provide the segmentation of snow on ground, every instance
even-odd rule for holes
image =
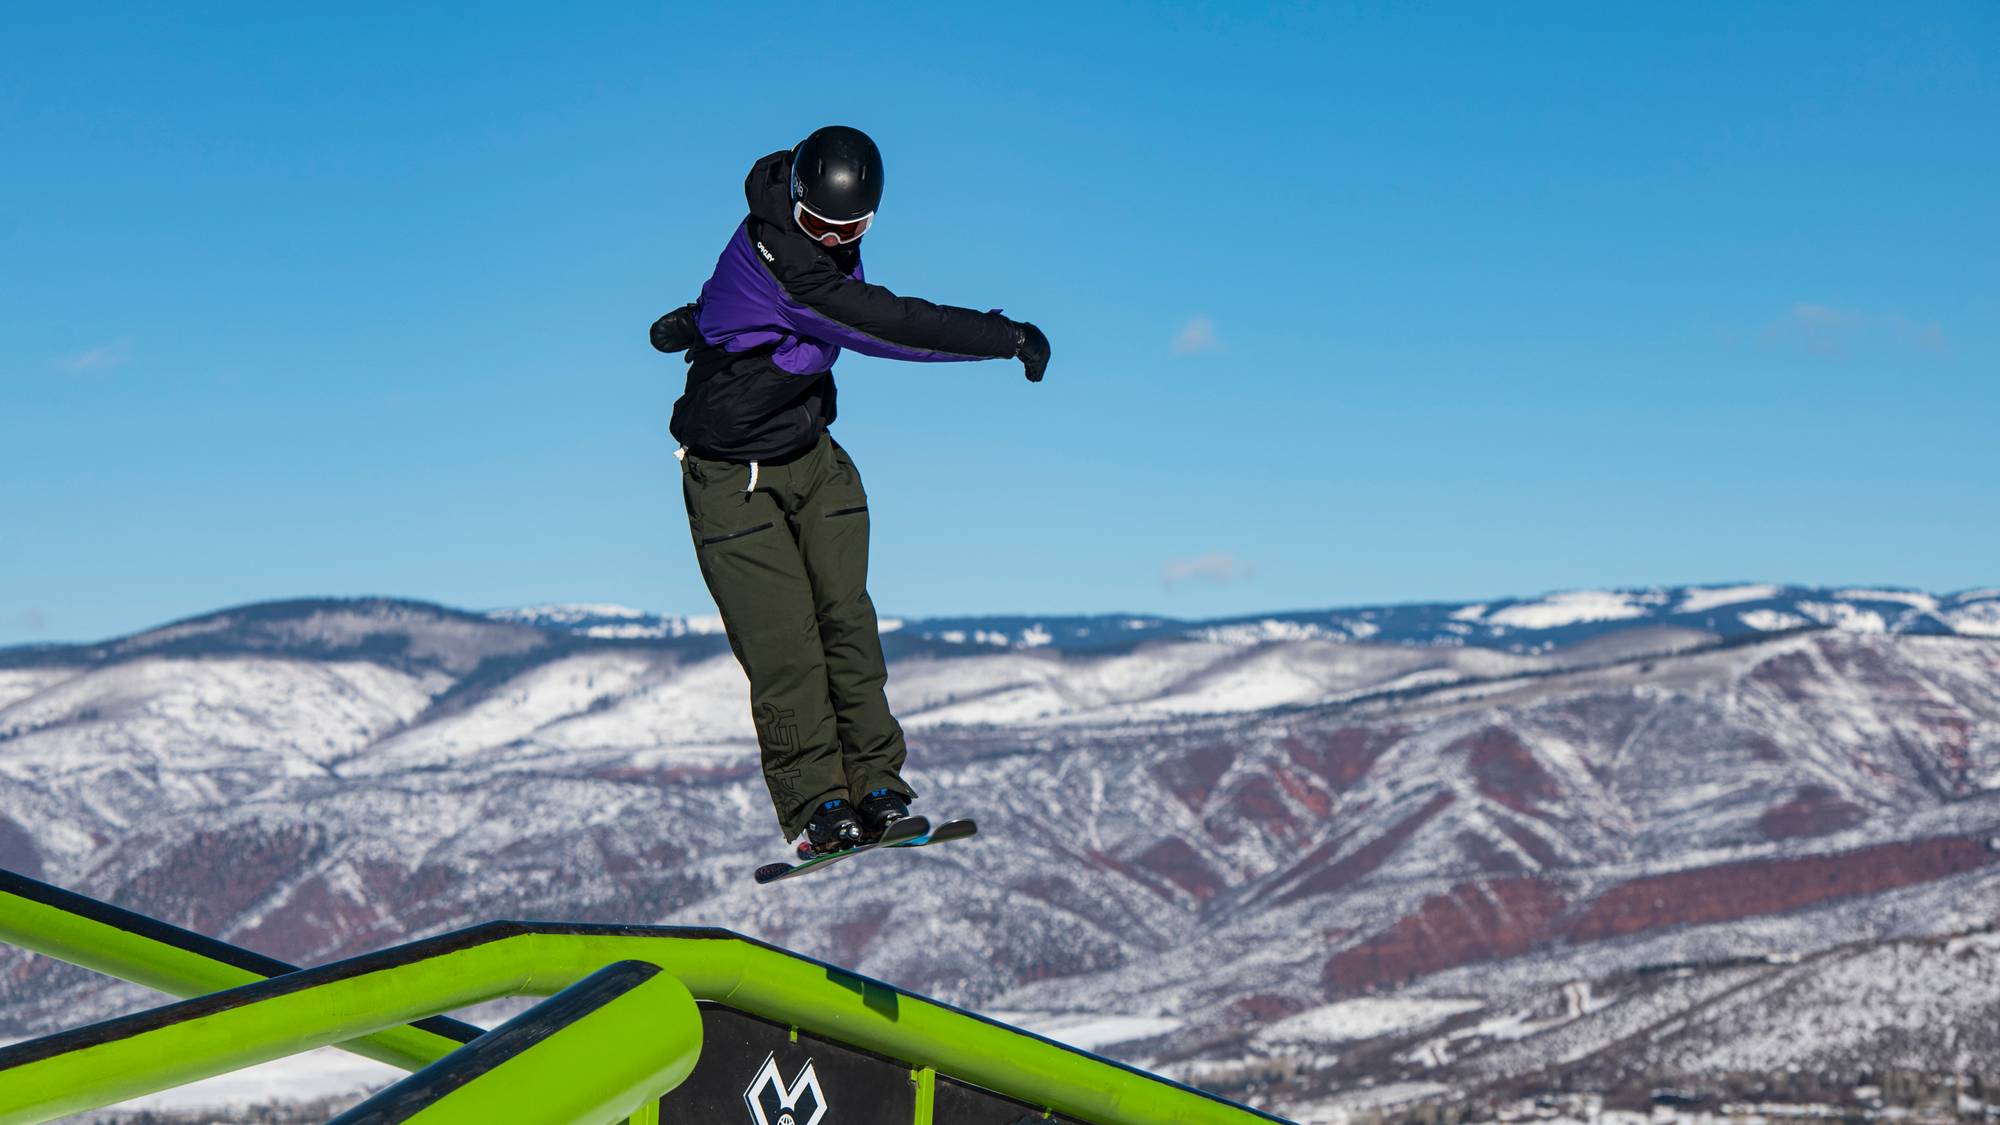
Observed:
[[[27,731],[10,742],[5,769],[16,776],[58,775],[93,765],[123,763],[138,758],[179,768],[230,767],[250,755],[283,762],[288,776],[309,776],[321,771],[325,763],[366,746],[419,713],[432,698],[424,681],[369,662],[310,662],[240,658],[191,661],[149,657],[73,675],[0,710],[0,730]],[[92,738],[75,738],[78,728],[92,732]]]
[[[686,665],[656,670],[618,694],[602,697],[604,701],[548,724],[534,733],[537,743],[576,750],[670,746],[741,741],[752,737],[748,683],[734,657],[724,654]]]
[[[1123,704],[1157,699],[1239,651],[1218,645],[1184,644],[1146,647],[1127,655],[1072,661],[1014,652],[980,657],[899,662],[891,672],[889,697],[907,729],[950,723],[1028,723],[1084,714]]]
[[[1768,978],[1767,985],[1727,1006],[1698,1014],[1700,1033],[1674,1042],[1663,1056],[1665,1066],[1697,1071],[1774,1071],[1812,1058],[1831,1062],[1864,1057],[1884,1067],[1920,1068],[1938,1053],[1933,1041],[1965,1034],[1968,1049],[1978,1051],[1978,1028],[1989,1027],[1994,999],[2000,992],[2000,945],[1968,940],[1939,946],[1910,943],[1877,947],[1806,963]]]
[[[461,712],[422,725],[377,743],[364,767],[369,771],[447,764],[526,740],[543,727],[602,708],[660,678],[660,662],[651,654],[613,651],[585,653],[535,666]]]
[[[1174,1018],[1114,1015],[1094,1013],[1034,1012],[990,1012],[993,1019],[1087,1051],[1170,1033],[1182,1027],[1185,1021]]]
[[[1628,619],[1644,616],[1649,612],[1646,606],[1638,603],[1634,594],[1618,591],[1582,590],[1552,594],[1539,601],[1513,605],[1486,615],[1485,623],[1531,629],[1548,629],[1588,622]]]
[[[1403,1082],[1346,1091],[1332,1098],[1295,1107],[1289,1112],[1302,1125],[1346,1125],[1356,1113],[1384,1109],[1417,1102],[1449,1092],[1449,1086],[1433,1082]]]
[[[1193,635],[1203,640],[1226,645],[1247,646],[1276,641],[1291,641],[1314,640],[1340,636],[1314,623],[1265,619],[1258,622],[1240,623],[1197,630]]]
[[[906,659],[895,662],[889,684],[890,700],[908,730],[948,724],[1041,724],[1243,712],[1515,669],[1516,658],[1407,648],[1357,647],[1331,639],[1251,651],[1219,643],[1187,642],[1145,646],[1131,653],[1091,658],[1058,658],[1019,647],[994,649],[976,656]],[[656,671],[634,684],[571,657],[524,677],[464,714],[440,718],[385,743],[383,756],[401,757],[423,744],[422,756],[436,756],[444,743],[489,746],[530,738],[540,745],[580,749],[738,741],[747,735],[747,685],[733,658],[725,656]],[[566,698],[554,704],[545,696],[551,679],[565,685]]]
[[[1581,994],[1570,993],[1565,1013],[1555,1018],[1539,1018],[1527,1012],[1517,1011],[1498,1014],[1469,1027],[1462,1027],[1420,1043],[1397,1057],[1430,1069],[1451,1063],[1458,1052],[1457,1045],[1463,1041],[1524,1039],[1569,1022],[1588,1011],[1590,999],[1587,986]]]
[[[2000,931],[1966,935],[1952,939],[1946,944],[1946,955],[1951,957],[1966,956],[1989,956],[2000,958]]]
[[[348,1094],[357,1096],[406,1076],[406,1071],[333,1048],[322,1048],[221,1075],[120,1103],[116,1108],[123,1110],[184,1111],[214,1110],[221,1112],[272,1102],[300,1102]]]
[[[1384,998],[1355,998],[1304,1011],[1263,1029],[1257,1036],[1258,1043],[1297,1041],[1330,1042],[1368,1039],[1393,1032],[1425,1027],[1451,1016],[1483,1007],[1485,1002],[1475,999]]]
[[[1771,609],[1761,609],[1738,614],[1739,620],[1749,627],[1762,631],[1780,631],[1802,627],[1812,624],[1809,619],[1793,614]]]
[[[1352,645],[1336,640],[1295,642],[1248,650],[1224,643],[1191,641],[1146,645],[1128,654],[1063,660],[1016,650],[969,658],[904,660],[894,666],[889,684],[890,700],[908,730],[948,724],[1049,724],[1241,713],[1297,704],[1309,704],[1390,688],[1521,669],[1519,658],[1476,651]]]
[[[576,628],[583,635],[606,639],[647,639],[718,634],[722,632],[721,618],[715,614],[691,616],[661,615],[613,603],[564,603],[488,611],[485,616],[492,620],[548,627]]]
[[[1919,592],[1881,589],[1851,588],[1836,591],[1832,597],[1850,601],[1897,602],[1925,612],[1936,610],[1938,606],[1937,598],[1929,594]]]
[[[1889,631],[1887,623],[1880,613],[1870,610],[1864,610],[1842,602],[1799,602],[1798,609],[1823,625],[1827,625],[1849,632],[1882,633]]]
[[[1003,647],[1008,645],[1008,637],[1003,633],[979,630],[970,635],[962,630],[946,630],[938,634],[938,638],[949,644],[962,645],[970,640],[975,643]]]
[[[0,670],[0,709],[4,709],[76,674],[74,670],[63,668],[28,668]],[[5,724],[0,724],[0,729],[4,729]]]
[[[1751,584],[1719,587],[1691,588],[1685,591],[1681,602],[1673,612],[1685,614],[1699,613],[1723,606],[1745,602],[1766,600],[1778,595],[1782,587],[1770,584]]]
[[[545,605],[492,611],[488,616],[500,620],[574,622],[596,618],[619,618],[638,619],[652,616],[645,611],[613,603],[557,603]]]
[[[1940,617],[1950,625],[1954,631],[1964,635],[2000,637],[2000,601],[1981,601],[1939,613]]]
[[[582,632],[587,636],[603,639],[649,639],[662,638],[674,635],[667,626],[658,624],[650,625],[635,622],[616,625],[596,625],[585,628]]]
[[[1315,699],[1324,694],[1325,685],[1309,664],[1274,656],[1223,668],[1166,697],[1147,701],[1137,709],[1165,714],[1215,714],[1262,710]]]

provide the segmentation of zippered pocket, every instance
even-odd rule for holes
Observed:
[[[699,546],[705,547],[738,539],[770,529],[775,526],[775,521],[739,531],[700,540]]]
[[[830,511],[825,514],[825,518],[832,518],[864,513],[869,510],[866,504],[862,505]]]

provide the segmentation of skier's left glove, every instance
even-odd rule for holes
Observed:
[[[1022,361],[1027,380],[1038,383],[1043,379],[1051,354],[1050,344],[1044,333],[1034,325],[1024,322],[1015,322],[1016,336],[1016,349],[1014,357]]]
[[[703,341],[697,323],[697,304],[691,303],[661,317],[652,324],[650,334],[652,346],[663,353],[671,353],[685,350]]]

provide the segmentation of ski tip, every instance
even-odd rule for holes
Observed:
[[[927,818],[920,816],[909,816],[891,825],[883,834],[878,843],[889,845],[927,835],[931,832],[931,826]]]
[[[967,838],[976,834],[977,830],[976,824],[968,819],[945,821],[923,835],[888,843],[888,846],[898,848],[912,848]]]
[[[760,884],[765,884],[782,877],[793,869],[793,865],[786,863],[771,863],[758,868],[754,874],[755,881]]]
[[[945,822],[932,831],[932,839],[956,839],[977,835],[978,827],[974,820],[968,818]]]

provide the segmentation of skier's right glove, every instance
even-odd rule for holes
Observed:
[[[1021,360],[1028,382],[1042,382],[1051,355],[1050,343],[1044,333],[1034,325],[1026,322],[1015,322],[1016,336],[1016,349],[1014,357]]]
[[[690,303],[661,317],[651,325],[650,338],[653,347],[662,352],[669,353],[681,351],[703,341],[696,321],[698,304]]]

